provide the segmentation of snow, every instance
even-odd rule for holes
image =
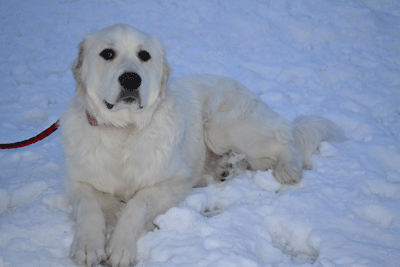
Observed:
[[[157,217],[154,222],[159,228],[142,236],[138,246],[138,266],[316,266],[321,267],[344,266],[400,266],[400,5],[399,1],[341,0],[225,1],[221,0],[189,1],[62,0],[54,1],[32,0],[0,1],[0,78],[2,82],[0,102],[0,143],[25,140],[44,130],[60,117],[75,89],[70,66],[77,53],[77,46],[85,35],[115,23],[126,23],[159,37],[165,45],[169,62],[174,69],[173,78],[190,74],[210,73],[234,77],[247,86],[278,113],[291,120],[300,115],[318,114],[332,120],[343,128],[348,140],[342,143],[322,143],[317,154],[312,157],[313,169],[305,171],[301,183],[291,186],[277,184],[270,172],[245,172],[226,182],[196,189],[176,207]],[[56,132],[45,140],[25,148],[0,151],[0,266],[75,266],[68,253],[73,236],[73,222],[69,216],[70,210],[63,193],[64,157],[60,143],[60,134]]]

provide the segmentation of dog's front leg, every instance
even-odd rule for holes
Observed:
[[[71,246],[71,257],[79,266],[90,266],[98,264],[105,259],[105,232],[106,228],[104,215],[101,209],[101,205],[92,193],[92,188],[88,185],[82,183],[78,183],[71,190],[71,198],[73,206],[73,210],[76,220],[73,242]]]
[[[156,216],[165,212],[170,208],[178,203],[182,198],[186,196],[192,186],[192,184],[185,179],[176,177],[160,183],[153,186],[144,188],[138,191],[133,198],[128,201],[126,206],[121,213],[119,217],[118,222],[107,246],[106,252],[109,257],[109,262],[113,267],[118,266],[120,267],[132,265],[136,260],[136,254],[137,250],[136,246],[139,238],[145,231],[146,222],[152,222]]]

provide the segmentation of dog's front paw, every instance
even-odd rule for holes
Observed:
[[[104,248],[105,244],[105,236],[101,233],[87,232],[83,234],[76,234],[73,242],[71,246],[71,257],[77,265],[82,266],[91,266],[96,265],[103,261],[106,257]]]
[[[302,170],[299,165],[294,162],[289,161],[279,161],[273,172],[274,177],[282,184],[292,184],[296,183],[300,181],[302,176]]]
[[[119,234],[118,232],[114,232],[108,245],[106,250],[108,258],[107,262],[113,267],[119,267],[132,266],[136,260],[136,249],[137,251],[136,245],[137,239],[133,236],[129,234],[125,233]]]

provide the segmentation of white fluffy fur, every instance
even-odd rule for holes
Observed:
[[[90,266],[106,260],[113,266],[128,266],[136,261],[136,243],[141,234],[152,228],[153,219],[180,201],[196,185],[204,185],[204,172],[208,149],[219,156],[233,151],[243,154],[252,169],[273,169],[276,179],[282,183],[295,183],[301,178],[302,166],[310,167],[310,157],[321,141],[327,138],[337,140],[342,137],[340,130],[330,122],[319,117],[300,118],[292,124],[273,111],[255,95],[238,82],[230,78],[208,75],[185,77],[169,81],[170,70],[161,41],[128,26],[119,24],[107,28],[86,37],[80,46],[79,54],[72,67],[77,84],[77,91],[61,121],[62,134],[67,160],[68,177],[66,181],[66,188],[72,203],[76,222],[74,239],[70,254],[77,264]],[[139,88],[141,103],[124,104],[115,102],[121,89],[117,78],[126,71],[134,71],[143,78]],[[111,47],[116,51],[116,58],[107,62],[99,55],[102,50]],[[137,56],[138,50],[147,50],[152,58],[144,63]],[[98,121],[99,126],[90,126],[86,116],[86,110]],[[110,111],[104,101],[116,104]]]

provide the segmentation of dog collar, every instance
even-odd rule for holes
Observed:
[[[87,119],[89,124],[92,126],[98,126],[98,122],[97,121],[94,117],[90,115],[88,111],[86,110]]]

